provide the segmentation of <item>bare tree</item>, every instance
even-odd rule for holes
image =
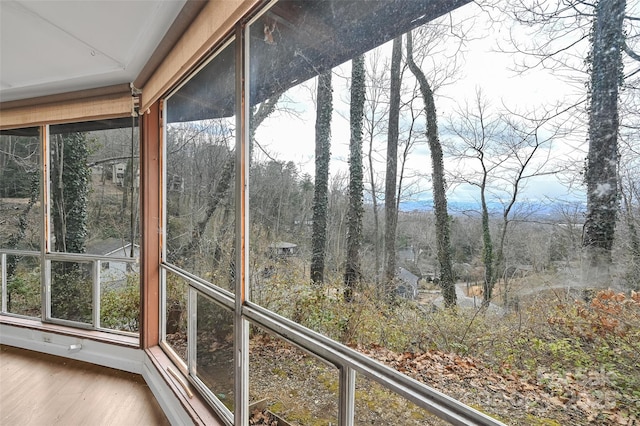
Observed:
[[[637,23],[639,18],[626,15],[626,0],[620,0],[588,2],[577,0],[558,2],[547,0],[531,3],[521,0],[509,4],[509,12],[517,21],[536,31],[535,36],[527,37],[525,42],[519,41],[517,37],[512,37],[512,43],[517,53],[522,53],[521,69],[544,68],[554,70],[556,75],[563,75],[582,91],[588,79],[588,92],[584,96],[588,101],[586,111],[577,104],[573,110],[578,120],[584,123],[588,133],[586,138],[589,142],[584,179],[587,188],[587,218],[584,226],[583,245],[584,263],[583,280],[598,284],[607,284],[610,280],[609,269],[617,219],[617,204],[620,199],[619,186],[617,180],[617,165],[620,160],[619,146],[620,122],[619,110],[621,98],[618,88],[624,77],[628,78],[638,73],[637,69],[624,76],[624,54],[632,61],[640,61],[640,54],[634,49],[638,34]]]
[[[381,269],[381,246],[379,208],[379,194],[377,186],[376,163],[377,152],[374,145],[377,140],[386,130],[385,119],[388,113],[388,104],[384,98],[388,87],[387,66],[381,66],[380,52],[375,50],[367,54],[368,62],[366,79],[369,83],[366,87],[364,132],[368,143],[367,161],[369,185],[372,206],[373,220],[374,269],[373,274],[376,287],[379,283],[379,276]]]
[[[449,150],[458,162],[458,171],[454,173],[454,180],[459,183],[463,183],[477,187],[479,191],[481,211],[483,249],[482,260],[485,270],[483,284],[483,297],[485,304],[491,300],[495,276],[493,272],[494,258],[494,246],[490,230],[488,196],[491,190],[490,185],[494,173],[506,159],[505,155],[498,150],[495,142],[500,139],[503,129],[503,125],[497,117],[491,117],[489,113],[489,103],[484,99],[481,91],[477,89],[474,106],[467,105],[457,111],[457,119],[452,119],[448,131],[454,136],[454,140],[450,141]],[[475,174],[470,170],[477,166]]]
[[[556,173],[559,171],[551,160],[551,150],[553,141],[565,134],[562,126],[549,123],[557,114],[550,112],[544,112],[541,118],[536,117],[536,110],[526,115],[518,115],[512,112],[502,117],[506,124],[505,132],[502,143],[506,151],[507,160],[503,164],[499,178],[502,184],[502,220],[499,232],[499,240],[495,254],[493,270],[494,276],[494,282],[504,277],[503,299],[506,307],[508,301],[508,274],[506,274],[505,247],[509,224],[513,221],[515,206],[528,180],[532,178]]]

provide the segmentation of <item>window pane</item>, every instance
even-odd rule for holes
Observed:
[[[167,100],[166,157],[165,181],[166,185],[166,243],[167,261],[220,287],[233,291],[235,200],[235,155],[234,50],[235,43],[231,43],[218,54],[188,82]]]
[[[94,122],[50,126],[50,183],[52,251],[93,254],[103,256],[138,257],[139,219],[139,147],[137,122],[133,128],[131,118]]]
[[[202,294],[198,293],[197,300],[197,323],[196,362],[197,376],[229,410],[233,411],[234,403],[234,385],[233,342],[233,313],[221,307]]]
[[[251,329],[249,373],[250,401],[254,407],[258,407],[258,412],[251,413],[257,418],[265,414],[263,410],[267,410],[292,424],[309,425],[307,424],[337,425],[339,377],[337,368],[324,363],[282,340],[253,325]]]
[[[39,250],[41,243],[40,162],[41,157],[39,128],[29,128],[12,131],[0,132],[0,248],[30,250]]]
[[[101,299],[100,303],[101,317],[101,327],[122,331],[139,332],[140,302],[140,288],[137,264],[123,262],[101,261],[100,281]]]
[[[439,418],[392,391],[386,389],[377,383],[358,373],[356,379],[355,410],[355,420],[354,425],[361,426],[376,424],[395,426],[449,425],[449,423]]]
[[[93,278],[93,262],[51,261],[51,314],[52,318],[60,319],[90,324],[92,323]]]
[[[17,256],[7,255],[7,312],[33,317],[41,317],[41,285],[40,258],[33,256]]]
[[[188,291],[189,289],[188,284],[184,279],[166,270],[165,290],[166,294],[165,315],[165,334],[164,339],[184,362],[187,363],[187,345]]]

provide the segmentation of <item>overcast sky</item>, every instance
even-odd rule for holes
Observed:
[[[465,45],[464,61],[460,61],[459,76],[455,83],[439,88],[436,95],[441,141],[450,138],[445,129],[450,117],[466,102],[472,103],[477,89],[481,89],[495,112],[505,107],[517,111],[541,111],[552,106],[572,104],[584,98],[584,89],[560,77],[557,71],[538,69],[522,74],[515,71],[516,65],[522,58],[499,51],[509,48],[508,38],[512,34],[525,40],[533,35],[528,28],[515,27],[506,23],[490,23],[487,15],[472,3],[453,12],[453,21],[476,17],[473,25],[468,22],[470,40]],[[314,174],[315,83],[311,81],[289,91],[283,105],[296,114],[277,112],[259,127],[256,136],[259,143],[270,156],[281,161],[292,161],[305,173]],[[332,155],[331,176],[347,175],[349,134],[348,111],[350,62],[334,70],[333,86],[334,112],[332,127]],[[565,174],[559,177],[547,175],[532,179],[526,184],[522,199],[533,201],[552,199],[572,201],[585,200],[579,184],[568,190],[566,184],[568,178]],[[406,172],[409,181],[422,191],[412,195],[414,199],[431,199],[430,182],[430,157],[426,143],[422,142],[412,151]],[[585,130],[583,125],[581,130],[561,139],[554,140],[551,161],[573,159],[580,163],[586,154]],[[450,190],[449,199],[453,201],[471,201],[480,199],[477,188],[466,185],[457,185]],[[377,141],[377,162],[374,167],[381,182],[384,176],[386,136]],[[382,52],[381,61],[387,60],[391,49],[389,44],[378,49]],[[462,166],[472,171],[477,165],[467,163]],[[448,159],[445,165],[449,170],[455,166]],[[588,47],[578,45],[578,54]],[[577,79],[582,82],[586,76],[577,74]],[[428,75],[428,66],[426,61],[422,67]],[[258,152],[258,158],[268,158]],[[363,152],[368,153],[367,141]],[[440,60],[444,57],[448,53],[443,51]],[[416,105],[422,107],[421,99]]]

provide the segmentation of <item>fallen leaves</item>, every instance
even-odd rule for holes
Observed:
[[[278,420],[270,413],[266,410],[254,409],[249,420],[249,425],[261,425],[274,426],[278,426]]]
[[[636,425],[637,419],[615,405],[617,399],[610,389],[611,380],[606,373],[593,371],[578,375],[567,373],[563,376],[556,373],[540,372],[537,378],[525,378],[511,372],[497,372],[483,365],[481,361],[473,357],[438,351],[395,353],[381,346],[374,345],[370,347],[355,346],[355,349],[362,353],[468,404],[476,406],[481,405],[483,409],[512,419],[514,424],[526,424],[526,420],[516,420],[522,409],[537,418],[553,418],[564,424],[607,424]],[[594,395],[599,389],[601,394]]]

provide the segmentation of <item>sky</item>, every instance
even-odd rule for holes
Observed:
[[[455,11],[453,19],[465,20],[471,40],[465,44],[464,61],[460,61],[458,69],[459,77],[452,83],[437,89],[436,96],[441,141],[446,142],[456,138],[446,128],[453,115],[468,102],[472,106],[478,88],[484,94],[492,112],[497,112],[506,107],[513,111],[542,114],[544,109],[574,103],[584,98],[584,90],[560,78],[557,70],[539,69],[522,74],[515,71],[516,63],[521,58],[499,51],[509,47],[508,39],[511,35],[526,40],[533,35],[528,28],[521,29],[505,24],[490,24],[489,16],[472,3]],[[268,155],[258,154],[263,160],[270,157],[282,161],[293,161],[302,172],[314,176],[315,81],[311,80],[288,91],[286,99],[279,104],[288,110],[276,112],[258,128],[256,138],[260,146]],[[346,176],[348,172],[348,158],[349,130],[348,109],[350,64],[346,63],[334,70],[333,84],[334,112],[332,123],[331,160],[331,177]],[[567,182],[571,181],[572,174],[564,175],[546,175],[530,179],[525,185],[522,197],[531,201],[547,201],[551,200],[580,201],[585,199],[584,191],[574,178],[572,187],[567,189]],[[430,199],[430,155],[423,136],[410,155],[406,168],[407,180],[417,192],[410,195],[413,199]],[[553,140],[551,153],[536,161],[559,164],[561,160],[571,159],[580,165],[586,154],[586,143],[583,124],[582,131],[574,130],[567,135]],[[464,184],[450,186],[448,200],[465,202],[479,200],[477,187]],[[377,183],[384,182],[386,136],[375,139]],[[450,170],[457,168],[467,171],[477,170],[478,164],[472,161],[460,162],[445,158],[445,169]],[[381,63],[389,59],[391,48],[389,44],[378,48]],[[445,47],[432,56],[445,62],[452,52]],[[551,137],[552,129],[544,127],[539,133],[542,138]],[[429,65],[426,61],[422,67],[428,75]],[[364,153],[368,153],[368,143],[365,139]],[[419,99],[414,105],[421,107],[423,102]],[[576,75],[583,80],[587,75]]]

